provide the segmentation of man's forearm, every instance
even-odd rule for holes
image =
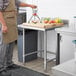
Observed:
[[[23,7],[30,7],[30,5],[25,3],[22,3],[21,1],[20,6]]]
[[[2,24],[2,32],[4,33],[8,32],[8,29],[4,19],[3,16],[2,12],[0,12],[0,21]]]
[[[5,20],[4,20],[2,12],[0,12],[0,21],[5,27]]]
[[[21,2],[19,6],[22,7],[26,7],[37,8],[37,6],[35,5],[25,3]]]

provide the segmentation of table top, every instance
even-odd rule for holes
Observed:
[[[28,29],[39,30],[44,31],[53,29],[58,28],[64,26],[63,23],[59,23],[55,24],[55,23],[50,24],[38,23],[37,24],[31,23],[24,23],[18,26],[19,27]]]

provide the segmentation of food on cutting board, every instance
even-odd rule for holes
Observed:
[[[58,23],[62,23],[62,19],[60,18],[55,18],[55,22]]]
[[[52,24],[50,23],[56,24],[63,23],[61,18],[56,18],[52,19],[47,17],[43,19],[42,22],[43,23],[48,24]]]
[[[31,24],[41,25],[42,26],[42,25],[48,26],[49,24],[50,26],[60,26],[60,25],[63,25],[63,22],[61,18],[50,18],[50,17],[46,17],[41,20],[41,22],[39,22],[39,20],[35,19],[35,20],[31,20]],[[41,25],[41,24],[43,24]]]
[[[56,22],[55,20],[51,20],[50,19],[49,24],[53,23],[57,23]]]
[[[49,22],[50,18],[45,18],[41,21],[46,24],[47,23]]]

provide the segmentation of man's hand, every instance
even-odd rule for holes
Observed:
[[[37,8],[37,6],[32,4],[29,4],[21,2],[20,5],[22,7],[31,7],[32,9]]]
[[[6,25],[2,25],[2,31],[3,33],[7,33],[8,31],[7,26]]]
[[[2,31],[3,33],[7,33],[8,29],[7,30],[7,26],[3,17],[3,15],[1,11],[0,13],[0,21],[2,24]]]
[[[35,5],[30,5],[30,7],[33,9],[38,7]]]

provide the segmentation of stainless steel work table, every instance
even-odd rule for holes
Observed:
[[[25,63],[25,31],[26,29],[30,29],[34,30],[43,31],[44,33],[44,70],[48,69],[47,68],[47,31],[52,30],[53,30],[58,27],[60,27],[60,25],[58,26],[56,26],[44,28],[40,27],[42,28],[39,27],[29,26],[26,24],[22,24],[17,27],[24,29],[23,30],[23,63]],[[35,51],[35,53],[36,53],[36,52]]]

